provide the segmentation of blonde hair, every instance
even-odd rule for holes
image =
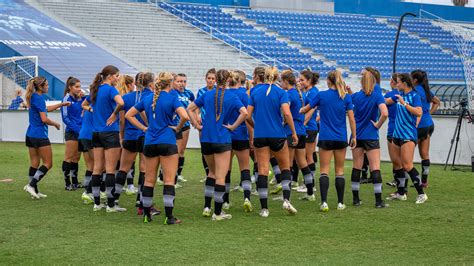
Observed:
[[[220,118],[222,113],[224,100],[225,89],[227,85],[228,80],[232,77],[231,73],[229,71],[221,69],[217,71],[216,76],[216,80],[217,88],[215,94],[215,100],[214,98],[215,108],[216,120],[217,122]],[[218,100],[218,94],[221,89],[222,91],[219,101],[219,106],[217,102]]]
[[[128,89],[128,85],[132,84],[134,82],[134,78],[128,75],[121,75],[119,78],[117,85],[116,85],[120,95],[123,95],[129,92]]]
[[[236,71],[232,71],[231,73],[230,71],[230,76],[229,87],[233,87],[239,85],[241,82],[241,78],[238,72]]]
[[[165,89],[170,86],[174,78],[172,73],[168,72],[160,72],[157,78],[154,83],[154,90],[153,95],[152,110],[153,118],[155,118],[155,113],[156,103],[159,98],[161,91]]]
[[[33,93],[43,88],[47,81],[45,77],[39,76],[32,78],[29,80],[28,81],[26,89],[25,100],[26,98],[26,103],[27,107],[30,107],[30,101]]]
[[[271,90],[273,83],[278,80],[278,70],[277,68],[273,66],[274,67],[269,67],[265,68],[264,82],[269,84],[266,94],[268,96]]]
[[[338,70],[334,70],[329,72],[327,78],[335,87],[336,88],[341,99],[344,99],[347,93],[346,89],[346,85],[342,78],[342,75],[340,71]]]
[[[376,81],[376,77],[369,71],[366,70],[362,72],[361,84],[362,88],[362,89],[367,96],[371,95],[374,89]]]

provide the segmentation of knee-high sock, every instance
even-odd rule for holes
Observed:
[[[172,212],[173,212],[175,195],[175,187],[171,185],[164,185],[163,190],[163,200],[165,209],[166,217],[171,218],[173,217]]]
[[[115,187],[115,174],[113,173],[107,173],[106,176],[105,182],[107,198],[107,203],[108,207],[114,207],[115,203],[115,198],[113,192],[113,191]]]
[[[127,183],[127,185],[133,185],[134,181],[135,169],[135,162],[134,160],[131,167],[132,168],[128,171],[126,179]]]
[[[250,174],[250,170],[242,170],[241,173],[241,185],[244,191],[244,199],[250,199],[251,191],[252,187]]]
[[[369,163],[368,158],[365,152],[364,155],[364,160],[362,168],[362,178],[366,179],[368,175],[369,171]]]
[[[206,176],[210,175],[209,174],[209,170],[208,165],[205,159],[204,155],[201,156],[201,157],[204,170],[205,170]]]
[[[353,201],[354,203],[358,203],[360,201],[359,192],[360,188],[360,184],[361,170],[359,169],[354,168],[352,169],[351,180],[351,185],[353,197]]]
[[[270,161],[275,178],[278,184],[280,184],[282,180],[281,175],[281,169],[280,169],[277,161],[276,158],[271,158]]]
[[[214,212],[216,215],[220,215],[222,211],[222,207],[224,200],[223,198],[225,193],[225,185],[220,185],[216,184],[215,186],[214,195],[214,201],[215,207]]]
[[[371,172],[371,176],[373,179],[374,193],[377,206],[378,205],[382,203],[382,178],[380,170],[375,170]]]
[[[268,209],[268,176],[260,175],[259,175],[256,183],[262,210],[263,209]]]
[[[303,174],[304,182],[305,185],[307,189],[307,195],[313,195],[314,191],[313,190],[313,180],[314,180],[313,176],[309,167],[308,166],[301,169],[301,173]]]
[[[70,165],[70,171],[71,183],[75,185],[78,185],[79,181],[78,180],[78,172],[79,164],[76,162],[71,162]]]
[[[91,181],[92,175],[92,171],[86,170],[84,178],[84,186],[87,194],[88,192],[88,194],[92,193]]]
[[[225,192],[223,197],[224,203],[229,203],[230,201],[229,195],[230,191],[231,179],[231,171],[228,171],[225,178]]]
[[[71,184],[71,180],[70,176],[71,172],[71,164],[69,162],[63,161],[62,164],[62,171],[64,176],[65,186],[70,186]]]
[[[29,170],[29,181],[28,181],[30,184],[35,174],[38,169],[33,167],[30,167]],[[38,193],[38,189],[36,185],[34,188],[35,188],[35,192]]]
[[[407,181],[407,178],[406,178],[404,169],[397,169],[395,173],[397,186],[397,190],[398,194],[403,195],[404,195],[406,191],[405,189]]]
[[[30,186],[35,188],[36,187],[38,182],[46,175],[49,170],[46,166],[43,165],[38,168],[29,184]]]
[[[430,166],[430,160],[428,159],[425,160],[422,160],[421,164],[422,166],[422,177],[421,181],[423,184],[428,182],[428,178]]]
[[[322,173],[319,178],[320,184],[321,202],[327,202],[327,197],[329,186],[329,177],[327,174],[323,173]]]
[[[119,200],[121,194],[126,181],[127,176],[127,172],[123,171],[118,171],[115,181],[115,189],[114,194],[115,200]]]
[[[294,161],[293,159],[293,164],[291,168],[292,181],[296,183],[298,183],[299,170],[298,166],[295,159]]]
[[[92,175],[91,182],[91,187],[94,199],[94,203],[97,205],[100,205],[100,189],[102,181],[101,182],[102,176],[103,175]]]
[[[314,177],[316,176],[316,164],[314,163],[310,163],[312,164],[308,164],[308,166],[310,170],[313,177],[313,187],[315,187],[316,183],[315,185],[315,181]]]
[[[290,170],[286,169],[282,171],[281,175],[282,179],[281,184],[282,184],[282,188],[283,196],[284,200],[290,200],[291,193],[291,189],[290,185],[291,181],[291,174]]]
[[[335,183],[337,194],[338,199],[338,203],[343,203],[344,199],[345,183],[345,177],[343,176],[336,176]]]
[[[140,206],[141,202],[141,197],[143,189],[144,182],[145,178],[145,174],[144,172],[140,172],[139,174],[138,185],[138,191],[136,201]]]
[[[423,188],[421,185],[421,178],[418,171],[417,172],[416,168],[412,168],[408,173],[419,195],[420,194],[424,194]]]
[[[183,171],[185,161],[185,157],[179,157],[178,164],[178,168],[177,173],[179,177],[182,173],[182,169]]]
[[[153,199],[154,187],[144,186],[143,185],[142,198],[144,213],[147,216],[151,216],[150,210],[153,203]]]
[[[215,179],[212,178],[208,176],[205,182],[205,202],[204,207],[207,208],[211,208],[211,202],[214,195],[215,187]]]
[[[104,171],[102,174],[100,187],[100,191],[105,193],[106,189],[105,182],[106,174]]]

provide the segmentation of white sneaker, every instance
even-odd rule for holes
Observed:
[[[31,197],[36,199],[40,199],[39,195],[35,192],[35,188],[30,186],[29,184],[28,184],[24,186],[24,190],[31,195]]]
[[[81,199],[82,199],[84,204],[90,204],[94,203],[94,199],[92,194],[88,194],[87,192],[83,192],[82,197],[81,195]]]
[[[341,210],[341,211],[345,209],[346,207],[346,205],[342,203],[338,203],[337,210]]]
[[[259,196],[259,194],[257,190],[253,190],[251,193],[251,195],[258,196]]]
[[[252,212],[253,208],[251,203],[249,199],[246,198],[244,201],[243,206],[244,212],[248,213],[251,212]]]
[[[118,204],[115,204],[114,207],[111,208],[107,207],[107,212],[123,212],[127,211],[127,209],[119,206]],[[109,211],[110,209],[114,209],[116,211]]]
[[[175,185],[175,189],[182,188],[183,186],[181,184],[177,183]]]
[[[203,209],[202,216],[205,217],[211,217],[211,209],[207,207]]]
[[[259,213],[259,216],[263,218],[267,218],[269,215],[269,210],[267,209],[261,209]]]
[[[231,204],[229,203],[223,203],[222,209],[225,210],[229,210],[231,206]]]
[[[407,196],[406,194],[402,195],[399,194],[399,193],[395,193],[385,199],[390,200],[396,200],[405,201],[407,200]]]
[[[283,201],[284,199],[282,195],[275,197],[271,200],[276,201]]]
[[[228,220],[232,218],[232,215],[230,214],[224,213],[226,212],[221,212],[221,214],[219,215],[213,214],[212,217],[212,221],[215,221]]]
[[[104,204],[100,204],[98,205],[94,204],[93,209],[94,212],[99,211],[105,208],[105,205]]]
[[[329,210],[328,204],[325,202],[323,202],[320,206],[320,211],[323,212],[328,212]]]
[[[295,184],[292,188],[292,190],[296,191],[300,192],[298,191],[304,190],[304,193],[306,193],[307,189],[306,191],[306,186],[304,184],[300,185],[299,186],[296,182],[296,187]]]
[[[47,198],[47,195],[45,194],[40,193],[42,192],[38,192],[37,195],[41,198]]]
[[[306,185],[302,185],[296,189],[296,192],[301,193],[307,193],[307,189]]]
[[[306,195],[308,194],[304,195],[304,196],[299,198],[299,200],[304,200],[313,202],[316,201],[316,198],[314,194],[312,195]]]
[[[297,211],[292,205],[289,201],[285,200],[282,206],[283,208],[283,209],[287,210],[289,214],[294,215],[298,212]]]
[[[428,196],[425,194],[421,194],[417,196],[417,199],[415,203],[418,204],[422,204],[428,200]]]
[[[183,177],[185,176],[179,175],[178,176],[178,182],[187,182],[188,180]]]
[[[243,192],[243,188],[240,186],[239,185],[235,186],[233,189],[232,187],[232,191],[238,191]]]
[[[135,194],[139,191],[138,190],[133,184],[131,185],[130,185],[126,188],[125,193],[125,194],[130,196],[131,195],[137,195]]]

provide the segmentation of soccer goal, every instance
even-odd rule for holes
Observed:
[[[19,88],[24,89],[26,88],[29,79],[38,75],[38,56],[19,56],[17,57],[0,58],[0,95],[0,105],[7,105],[12,99],[16,97],[15,91]]]

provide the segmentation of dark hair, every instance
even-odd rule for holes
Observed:
[[[25,97],[27,106],[30,107],[30,101],[33,93],[41,89],[46,84],[47,80],[45,77],[41,76],[36,76],[38,77],[31,78],[28,82],[27,84]]]
[[[205,77],[207,78],[209,74],[214,74],[215,76],[216,72],[216,69],[214,68],[210,68],[212,69],[209,69],[206,73]]]
[[[63,97],[64,96],[70,92],[70,87],[75,85],[76,83],[80,82],[80,80],[74,77],[70,76],[70,78],[69,76],[66,82],[65,91],[64,89],[64,93]]]
[[[256,67],[253,72],[253,77],[256,78],[254,77],[258,78],[258,81],[262,83],[264,82],[265,78],[265,68],[260,66],[258,67]]]
[[[186,74],[182,73],[178,73],[177,76],[182,77],[187,77]]]
[[[427,73],[425,71],[421,70],[418,69],[411,72],[411,76],[414,82],[415,78],[416,80],[416,85],[421,85],[423,88],[425,92],[427,101],[430,103],[432,100],[429,84]]]
[[[284,80],[288,82],[291,86],[295,86],[296,84],[296,78],[292,70],[288,69],[283,71],[282,71],[280,75],[281,80]],[[296,88],[298,92],[302,106],[305,106],[302,94],[299,88]]]
[[[398,76],[398,73],[392,73],[391,78],[392,80],[396,81]]]
[[[98,90],[98,88],[107,77],[111,75],[114,75],[119,72],[118,68],[112,65],[107,65],[109,66],[104,67],[101,72],[97,73],[91,85],[90,86],[90,97],[91,103],[95,103],[96,98]]]
[[[372,74],[375,78],[377,84],[380,84],[381,80],[381,76],[380,72],[376,69],[372,67],[365,67],[365,70],[371,72]]]
[[[303,70],[300,74],[305,77],[305,79],[309,80],[312,86],[314,86],[319,82],[320,74],[316,72],[312,72],[311,70],[305,69],[307,70]]]
[[[231,75],[229,71],[227,70],[222,69],[217,71],[216,76],[216,80],[217,88],[215,94],[215,107],[216,121],[218,121],[219,120],[222,113],[224,100],[225,89],[227,82],[229,79]],[[221,96],[219,100],[219,104],[217,103],[218,99],[218,94],[221,89],[222,91]],[[219,111],[218,109],[219,106]]]
[[[397,78],[401,80],[400,81],[407,84],[407,86],[411,88],[412,89],[414,88],[413,81],[410,75],[411,74],[405,73],[399,73],[398,75],[397,73]]]

